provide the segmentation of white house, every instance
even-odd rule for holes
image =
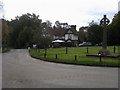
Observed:
[[[53,40],[63,40],[64,41],[66,45],[71,46],[77,46],[78,42],[78,34],[76,29],[76,25],[70,25],[70,28],[51,28],[49,29],[49,33],[51,33],[53,37]]]

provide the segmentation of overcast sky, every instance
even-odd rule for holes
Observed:
[[[104,16],[102,15],[107,14],[108,18],[111,20],[113,17],[118,11],[118,1],[120,1],[120,0],[0,0],[1,1],[4,3],[4,14],[6,19],[11,20],[9,19],[14,19],[16,15],[21,16],[23,14],[30,13],[34,13],[38,15],[40,15],[40,19],[44,20],[42,21],[50,20],[54,25],[54,22],[58,20],[62,23],[64,23],[66,22],[71,25],[77,25],[77,29],[82,26],[86,26],[87,25],[93,20],[96,22],[100,22],[98,21]]]

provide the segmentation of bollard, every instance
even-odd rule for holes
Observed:
[[[28,50],[30,50],[30,47],[28,47]]]
[[[56,53],[56,60],[58,58]]]
[[[37,50],[39,55],[40,55],[40,49]]]
[[[116,51],[115,45],[114,48],[114,55]]]
[[[75,62],[77,60],[77,56],[75,54]]]
[[[46,53],[44,53],[44,58],[46,58]]]
[[[102,62],[102,58],[101,54],[98,54],[100,58],[100,64]]]
[[[47,49],[45,47],[44,51],[45,49],[45,53],[47,56]]]
[[[102,62],[102,58],[100,54],[100,64]]]

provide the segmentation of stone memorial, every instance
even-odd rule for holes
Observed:
[[[103,37],[102,48],[99,52],[99,54],[104,55],[109,55],[110,53],[108,49],[107,51],[107,33],[108,25],[110,21],[105,14],[104,17],[101,19],[100,24],[103,28]]]

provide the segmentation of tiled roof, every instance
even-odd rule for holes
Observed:
[[[48,28],[48,32],[53,35],[58,36],[64,36],[67,31],[70,30],[75,34],[77,35],[77,31],[76,30],[72,28],[68,29],[61,28],[57,29],[59,28]]]

